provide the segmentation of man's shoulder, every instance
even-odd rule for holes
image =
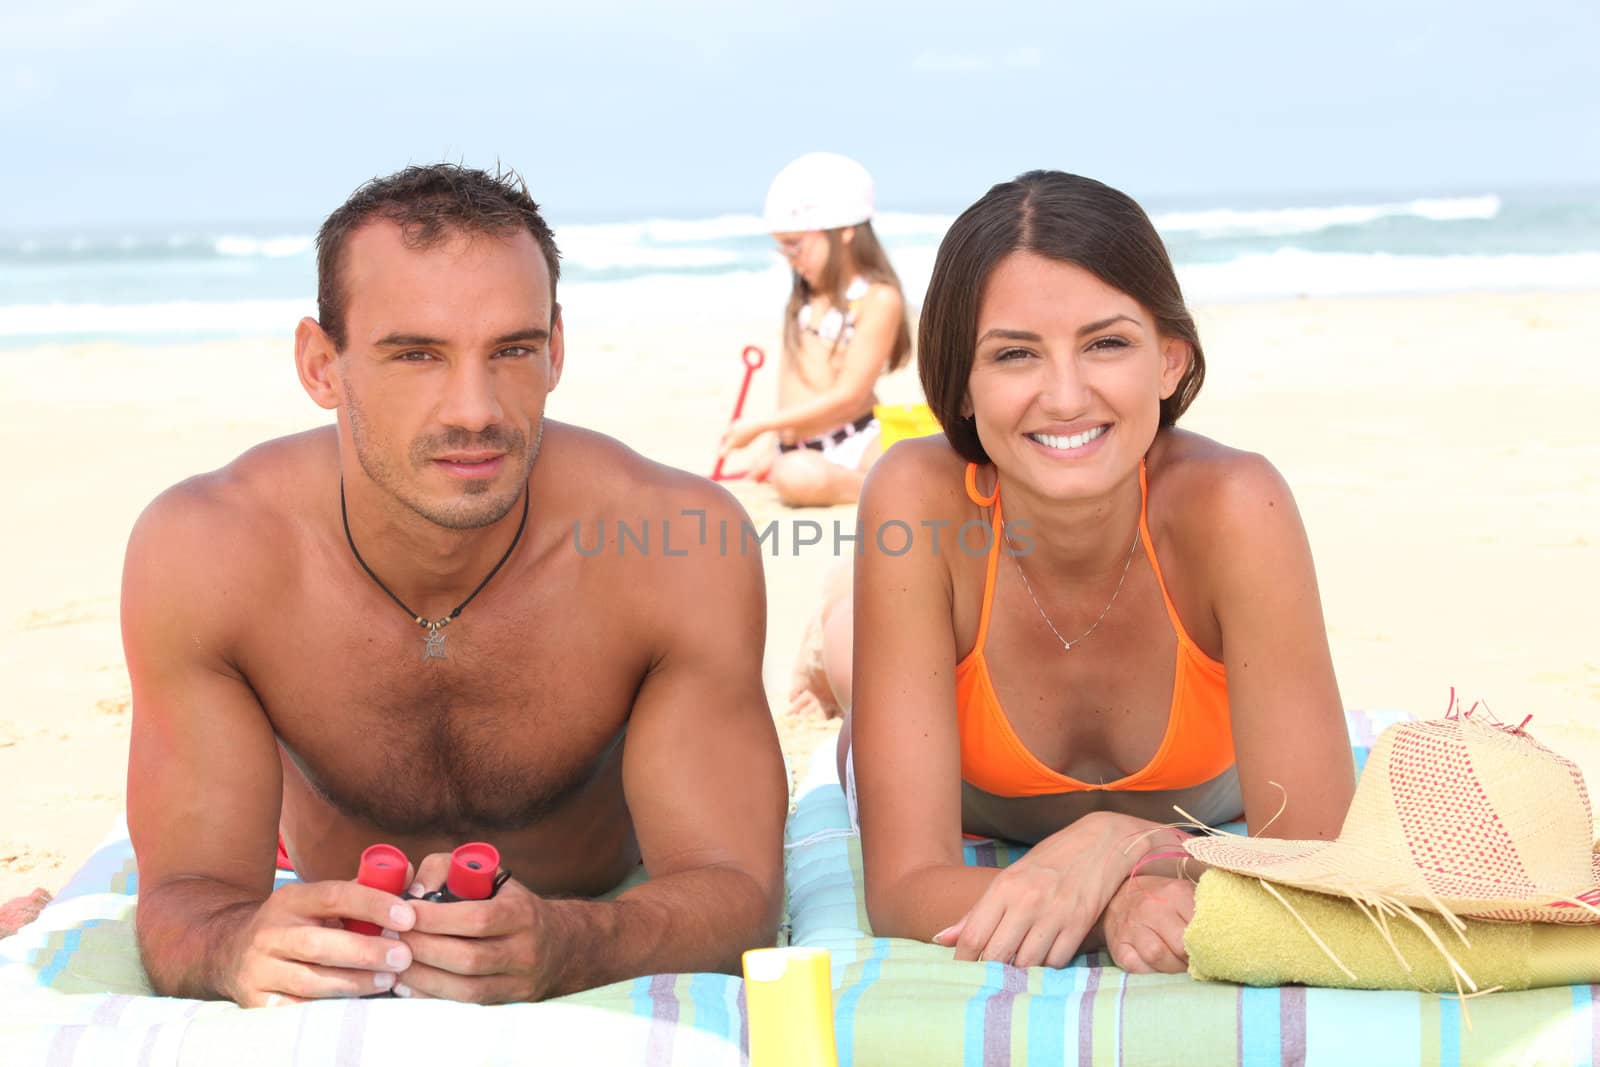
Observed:
[[[647,458],[615,439],[581,428],[560,425],[555,436],[559,449],[545,475],[565,490],[573,548],[589,562],[604,562],[615,576],[618,595],[659,604],[670,615],[680,617],[685,597],[719,602],[726,597],[758,596],[762,585],[761,543],[748,513],[732,492],[708,479]]]
[[[556,444],[551,458],[554,477],[571,487],[588,504],[579,510],[593,514],[676,515],[680,509],[699,509],[744,514],[735,497],[724,488],[699,475],[651,459],[618,440],[597,431],[552,421],[546,434],[546,447]]]
[[[181,559],[203,558],[223,549],[236,558],[253,544],[280,543],[286,526],[306,512],[305,502],[318,485],[337,480],[337,452],[333,429],[323,428],[265,442],[250,449],[219,469],[191,476],[163,491],[147,506],[135,526],[129,547],[130,563],[142,554]]]
[[[141,514],[130,535],[123,569],[122,614],[131,670],[142,670],[163,657],[199,657],[213,666],[229,662],[233,649],[289,583],[305,553],[298,551],[316,490],[328,479],[336,492],[336,467],[324,472],[326,480],[314,475],[325,461],[317,458],[318,449],[336,448],[330,430],[322,440],[316,432],[275,440],[250,450],[222,468],[187,479],[161,493]]]

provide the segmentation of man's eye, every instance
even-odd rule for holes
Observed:
[[[536,349],[526,346],[511,346],[497,351],[497,356],[511,358],[524,358],[532,356],[536,354]]]

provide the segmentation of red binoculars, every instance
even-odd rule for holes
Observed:
[[[435,902],[475,901],[491,898],[510,875],[499,870],[500,856],[495,846],[482,842],[474,842],[457,847],[453,852],[445,883],[440,888],[417,899]],[[389,844],[374,844],[362,852],[356,881],[361,884],[411,899],[406,892],[408,860],[401,850]],[[380,933],[381,927],[363,920],[345,919],[345,928],[354,932],[371,935]]]

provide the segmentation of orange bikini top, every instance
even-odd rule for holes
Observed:
[[[962,778],[986,793],[1007,797],[1048,795],[1082,791],[1152,791],[1188,788],[1211,780],[1231,767],[1235,760],[1224,666],[1203,653],[1189,637],[1168,594],[1153,547],[1146,519],[1147,487],[1145,465],[1141,459],[1139,476],[1141,493],[1140,535],[1177,637],[1176,671],[1168,724],[1163,740],[1148,765],[1130,775],[1104,784],[1092,784],[1058,773],[1041,762],[1019,739],[999,703],[983,653],[991,614],[1003,528],[998,484],[987,498],[978,492],[975,479],[977,464],[968,464],[965,481],[969,498],[981,507],[993,507],[992,533],[980,620],[975,645],[956,668],[956,696]]]

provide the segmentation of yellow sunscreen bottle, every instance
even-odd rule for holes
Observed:
[[[743,954],[749,1041],[749,1062],[752,1067],[837,1067],[830,974],[831,964],[827,949],[790,947],[754,949]]]

